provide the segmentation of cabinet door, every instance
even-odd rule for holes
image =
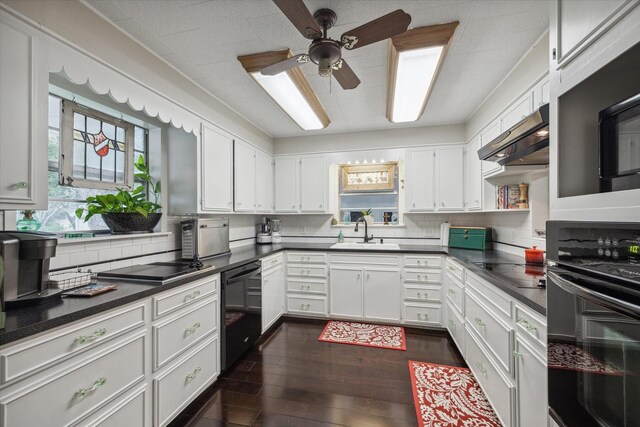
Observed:
[[[313,157],[303,157],[300,161],[300,181],[301,185],[300,192],[300,208],[301,212],[326,212],[325,199],[326,178],[324,156],[315,156]]]
[[[364,319],[400,322],[401,292],[401,282],[399,270],[389,269],[390,270],[364,269]]]
[[[532,97],[532,93],[529,92],[516,101],[501,117],[501,132],[505,132],[513,126],[532,113],[532,106],[533,102]]]
[[[272,160],[271,156],[261,151],[256,150],[256,156],[255,160],[256,164],[255,173],[255,211],[261,213],[269,213],[273,211],[273,198],[274,176]]]
[[[234,210],[242,212],[254,212],[255,196],[256,165],[255,154],[255,149],[248,144],[242,141],[236,140],[234,144]]]
[[[282,265],[270,271],[262,277],[262,330],[263,334],[283,313],[284,307],[284,271]]]
[[[422,211],[433,211],[435,208],[435,196],[434,192],[435,184],[435,172],[434,168],[435,164],[435,153],[434,149],[426,149],[422,150],[410,151],[410,160],[409,183],[410,193],[408,203],[408,210],[417,212]]]
[[[482,210],[482,197],[483,179],[481,165],[477,152],[481,147],[481,142],[480,135],[478,135],[468,143],[466,157],[466,204],[467,210]]]
[[[232,211],[233,207],[232,187],[233,169],[233,138],[228,134],[221,130],[203,125],[202,130],[202,157],[201,161],[202,173],[201,192],[202,190],[202,211]]]
[[[343,316],[363,318],[363,300],[362,269],[358,268],[342,268],[332,267],[330,274],[331,278],[330,283],[330,315]]]
[[[277,157],[275,160],[275,212],[298,212],[298,158],[292,157]]]
[[[500,127],[501,123],[499,119],[497,119],[481,131],[480,135],[481,141],[481,145],[484,146],[499,136],[501,133]],[[481,167],[483,175],[491,174],[502,167],[498,163],[491,161],[481,161]]]
[[[12,18],[0,11],[0,209],[47,209],[47,150],[48,73],[45,50],[42,45],[43,41],[34,30],[20,22],[14,22]]]
[[[464,151],[462,147],[438,148],[437,159],[437,178],[436,182],[437,188],[437,211],[459,211],[464,209]]]
[[[516,338],[516,350],[514,353],[516,360],[516,375],[517,385],[516,390],[518,410],[517,409],[518,421],[517,425],[521,427],[532,427],[545,426],[547,421],[547,368],[544,358],[536,354],[529,345],[524,343],[520,338]]]
[[[548,75],[534,87],[533,92],[533,106],[534,110],[538,109],[543,105],[549,103],[550,97],[550,81]]]

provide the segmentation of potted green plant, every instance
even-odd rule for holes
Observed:
[[[94,215],[100,215],[113,234],[124,234],[146,232],[152,232],[160,220],[162,213],[156,212],[163,207],[157,203],[160,191],[160,181],[153,182],[147,166],[143,157],[139,156],[134,166],[137,171],[134,176],[145,183],[130,191],[119,187],[117,194],[111,194],[91,196],[86,198],[87,208],[78,208],[75,213],[78,218],[82,219],[83,215],[85,222]],[[145,187],[152,193],[155,201],[150,201],[147,197]]]
[[[363,210],[361,210],[361,213],[364,218],[364,219],[368,224],[369,225],[373,225],[374,223],[374,217],[370,214],[372,214],[372,210],[370,207],[369,209]]]

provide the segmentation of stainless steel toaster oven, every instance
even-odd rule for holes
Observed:
[[[222,254],[229,252],[229,226],[228,219],[216,219],[196,218],[181,222],[182,236],[182,259],[193,259],[196,254],[200,258],[204,258]]]

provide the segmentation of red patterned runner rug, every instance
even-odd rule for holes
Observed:
[[[403,327],[358,323],[359,322],[329,321],[318,340],[327,342],[348,344],[381,348],[399,350],[406,350],[406,344],[404,331]]]
[[[456,427],[460,426],[487,427],[500,427],[501,423],[469,369],[423,362],[409,361],[409,365],[415,406],[419,427]]]

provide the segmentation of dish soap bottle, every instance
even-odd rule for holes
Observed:
[[[339,243],[343,243],[344,241],[344,236],[342,231],[341,229],[338,235],[338,241]]]

